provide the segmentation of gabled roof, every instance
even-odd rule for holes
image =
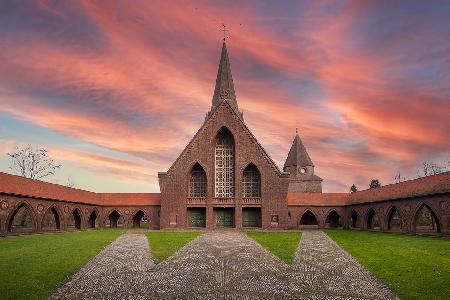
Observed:
[[[298,133],[299,132],[297,132],[289,152],[288,156],[284,165],[284,168],[294,166],[298,166],[302,167],[309,166],[314,166],[314,165],[306,150],[306,149],[303,144]]]
[[[235,116],[237,121],[241,124],[243,128],[253,142],[261,149],[264,156],[269,162],[272,168],[280,175],[284,175],[289,176],[289,173],[281,172],[276,164],[268,154],[264,148],[257,140],[245,123],[241,117],[238,111],[234,110],[228,101],[221,101],[219,105],[213,109],[210,113],[210,118],[207,119],[196,133],[192,138],[188,144],[183,150],[182,152],[173,163],[167,172],[158,172],[158,176],[162,175],[163,176],[170,172],[176,164],[185,154],[192,146],[198,135],[206,128],[213,118],[213,117],[221,107],[229,107],[233,113],[233,116]]]
[[[105,206],[137,206],[160,205],[160,193],[96,193],[84,190],[64,186],[23,177],[0,172],[0,193],[12,195],[68,202]]]
[[[212,104],[210,112],[208,112],[204,123],[192,138],[182,152],[173,163],[167,172],[158,172],[158,176],[164,176],[173,169],[173,168],[177,163],[191,147],[199,134],[206,128],[213,116],[218,110],[220,107],[229,106],[237,118],[248,135],[262,151],[264,156],[268,159],[273,169],[279,174],[283,174],[275,163],[270,157],[260,143],[256,139],[244,122],[242,114],[238,109],[236,97],[228,54],[225,42],[224,42],[222,47],[221,58],[219,65],[216,81],[215,89],[212,101]],[[226,95],[222,93],[226,91]]]

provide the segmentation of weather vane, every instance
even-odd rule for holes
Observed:
[[[224,37],[223,38],[224,43],[226,39],[227,38],[226,33],[228,31],[230,31],[226,29],[226,25],[224,24],[222,24],[223,29],[219,30],[223,32]]]

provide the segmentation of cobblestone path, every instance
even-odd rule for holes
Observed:
[[[390,290],[374,276],[362,266],[322,231],[303,231],[301,241],[294,262],[293,270],[291,274],[291,280],[296,283],[292,286],[294,294],[312,299],[398,299]]]
[[[142,282],[147,275],[147,271],[154,266],[148,244],[146,236],[141,234],[124,234],[114,241],[89,262],[68,282],[56,291],[49,299],[136,299],[134,295],[135,289],[139,289]]]
[[[302,240],[293,265],[287,265],[244,234],[237,232],[207,232],[191,242],[165,261],[155,266],[151,261],[146,238],[142,235],[124,235],[114,242],[89,263],[68,283],[61,288],[53,295],[53,299],[243,299],[391,299],[395,297],[389,290],[323,233],[319,231],[305,231],[302,236]]]

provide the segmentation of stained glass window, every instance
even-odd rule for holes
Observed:
[[[230,197],[234,197],[234,141],[230,133],[226,130],[222,130],[218,135],[216,144],[215,149],[215,197],[224,198]]]
[[[191,173],[190,184],[189,193],[189,197],[194,198],[205,198],[207,194],[207,181],[206,174],[203,168],[197,163],[194,166]]]
[[[260,197],[261,193],[260,174],[257,168],[253,165],[250,165],[244,170],[243,175],[242,183],[243,189],[243,197],[249,198],[253,198]]]

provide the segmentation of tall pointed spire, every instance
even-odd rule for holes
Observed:
[[[286,168],[294,166],[301,167],[305,167],[309,166],[314,167],[314,165],[306,150],[306,149],[303,144],[298,133],[298,129],[296,129],[296,135],[293,142],[289,152],[288,156],[284,165],[284,169],[288,169]]]
[[[225,41],[224,40],[222,48],[220,61],[216,79],[216,83],[214,92],[212,100],[212,104],[211,111],[216,107],[223,101],[227,101],[231,106],[240,115],[238,108],[232,75],[230,65],[227,49]]]

